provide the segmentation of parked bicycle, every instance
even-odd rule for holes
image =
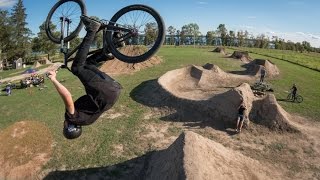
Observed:
[[[299,103],[303,102],[303,97],[301,95],[297,94],[296,93],[295,98],[292,92],[290,93],[289,93],[287,97],[287,101],[290,101]]]
[[[160,14],[152,8],[145,5],[137,4],[125,7],[117,12],[110,20],[100,20],[101,26],[99,31],[102,31],[103,44],[101,49],[94,50],[88,54],[92,54],[98,51],[108,54],[110,52],[118,59],[124,62],[131,63],[138,63],[146,60],[155,54],[162,44],[165,36],[165,26]],[[87,14],[86,6],[82,0],[59,0],[52,8],[49,13],[45,22],[45,30],[48,37],[51,41],[61,44],[61,51],[64,55],[64,64],[61,68],[67,68],[68,61],[71,61],[71,57],[78,49],[80,45],[72,50],[70,50],[69,42],[77,36],[84,25],[79,17],[88,15]],[[56,28],[60,29],[60,32],[55,31]]]

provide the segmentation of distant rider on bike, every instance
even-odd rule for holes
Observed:
[[[291,87],[292,96],[294,100],[296,99],[297,89],[296,84],[293,84],[292,89]]]

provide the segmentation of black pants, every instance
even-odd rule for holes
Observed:
[[[109,104],[117,99],[111,100],[109,96],[104,98],[101,94],[110,94],[110,88],[112,88],[111,92],[115,94],[111,97],[118,96],[121,88],[121,85],[115,81],[109,76],[103,72],[100,71],[92,62],[96,61],[97,57],[98,58],[102,56],[99,54],[95,54],[87,58],[90,47],[94,39],[96,32],[88,31],[84,38],[82,43],[79,48],[74,61],[71,68],[72,73],[78,77],[84,86],[87,94],[92,97],[94,101],[108,101],[101,104]]]

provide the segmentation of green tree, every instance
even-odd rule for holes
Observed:
[[[11,39],[12,47],[8,53],[11,57],[9,58],[16,58],[18,57],[25,58],[27,54],[31,51],[30,41],[28,40],[32,39],[29,37],[33,34],[32,33],[27,27],[27,25],[26,21],[27,15],[25,12],[26,9],[24,7],[23,2],[22,0],[18,0],[17,4],[14,6],[11,15],[11,26],[13,27],[12,32],[12,37],[15,37]]]
[[[226,42],[227,30],[225,26],[225,24],[219,24],[219,26],[217,28],[217,32],[219,35],[221,39],[222,43],[222,45],[226,45]]]
[[[0,10],[0,44],[0,61],[3,57],[2,56],[2,52],[6,52],[9,47],[10,47],[10,39],[11,35],[10,33],[12,28],[11,28],[9,24],[9,20],[8,11],[6,11]]]
[[[237,32],[238,45],[242,47],[244,46],[245,42],[245,32],[241,30]]]
[[[308,51],[308,52],[312,50],[312,48],[309,42],[305,41],[304,42],[303,40],[302,45],[304,48],[304,49]]]
[[[199,35],[201,35],[200,31],[199,30],[199,26],[195,23],[190,23],[186,25],[185,24],[182,28],[182,32],[183,30],[184,34],[190,36],[188,37],[192,37],[194,45],[196,42],[196,40]]]
[[[172,45],[174,44],[174,38],[176,30],[177,29],[172,26],[169,26],[167,30],[167,31],[170,36],[169,44]]]
[[[45,30],[45,23],[43,23],[39,28],[40,30],[38,34],[37,33],[37,37],[32,39],[32,50],[36,52],[42,52],[48,54],[49,60],[50,58],[50,54],[54,54],[58,49],[59,48],[57,44],[53,43],[47,36]],[[55,24],[54,26],[51,22],[50,24],[51,28],[53,33],[60,34],[60,32],[57,32],[56,29]]]
[[[207,43],[207,45],[213,45],[214,44],[215,32],[216,31],[208,31],[206,35]]]
[[[236,37],[235,36],[235,32],[231,30],[229,32],[230,41],[230,45],[233,46],[235,45],[235,41]]]
[[[157,35],[158,32],[157,25],[156,23],[147,23],[144,30],[145,32],[145,45],[149,45],[155,42]]]

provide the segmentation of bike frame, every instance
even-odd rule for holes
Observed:
[[[104,53],[108,52],[108,45],[106,41],[107,31],[115,31],[120,32],[118,31],[128,32],[126,35],[118,37],[115,40],[119,43],[125,41],[125,39],[130,38],[131,36],[136,34],[137,33],[133,30],[128,29],[120,27],[116,25],[109,25],[111,24],[107,20],[106,23],[102,23],[100,28],[98,32],[97,33],[102,30],[103,34],[102,39],[103,37],[103,48],[92,51],[89,52],[88,55],[94,54],[102,49],[102,53]],[[71,22],[72,21],[67,18],[63,17],[60,18],[61,28],[61,35],[60,52],[64,54],[64,62],[61,68],[65,68],[71,71],[68,67],[67,65],[70,60],[69,59],[79,48],[81,44],[80,44],[70,51],[70,41],[69,41],[65,43],[64,40],[65,36],[64,35],[65,25],[67,29],[67,37],[69,34],[69,27]]]

